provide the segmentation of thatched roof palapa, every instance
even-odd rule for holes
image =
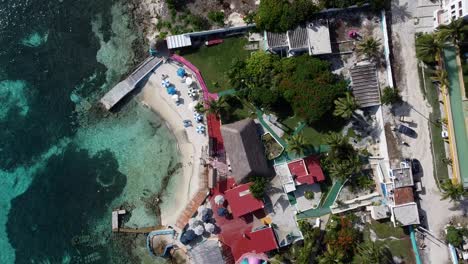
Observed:
[[[271,176],[271,171],[268,166],[263,147],[256,125],[252,119],[245,119],[240,121],[222,126],[221,130],[227,155],[230,161],[232,170],[232,175],[238,183],[243,182],[250,176],[256,175],[259,176]]]

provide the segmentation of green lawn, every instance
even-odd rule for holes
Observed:
[[[431,105],[433,109],[432,113],[429,116],[429,124],[431,135],[433,152],[434,156],[433,158],[435,166],[435,171],[436,181],[437,183],[437,179],[441,181],[449,179],[448,175],[448,171],[447,166],[441,161],[446,157],[445,148],[445,143],[441,135],[442,127],[436,122],[441,118],[440,105],[438,95],[438,90],[433,84],[430,78],[432,73],[429,69],[422,69],[419,66],[418,69],[421,73],[420,76],[422,77],[422,71],[424,71],[424,77],[426,78],[421,78],[425,83],[425,90],[424,85],[421,81],[422,89],[424,90],[426,97],[428,101]]]
[[[312,127],[308,125],[306,125],[301,131],[307,143],[317,146],[324,144],[324,136],[328,133],[322,133],[318,131]],[[291,133],[295,130],[295,129],[299,122],[303,120],[297,117],[291,117],[281,122],[291,130],[286,132]],[[284,137],[287,137],[286,133]]]
[[[209,47],[203,46],[197,49],[189,50],[182,53],[183,56],[198,68],[201,72],[210,92],[217,93],[217,92],[230,89],[229,83],[226,74],[235,58],[242,60],[246,59],[249,55],[251,53],[243,48],[247,43],[247,39],[243,37],[238,38],[226,38],[222,44]],[[218,86],[214,85],[217,81]]]
[[[397,256],[403,259],[405,263],[410,264],[415,263],[414,252],[413,254],[411,242],[409,235],[405,234],[403,228],[399,227],[395,228],[390,222],[380,222],[372,220],[371,224],[367,224],[363,232],[364,241],[370,241],[370,233],[369,229],[372,229],[377,235],[379,240],[376,241],[377,244],[387,246],[392,254],[392,256]],[[397,240],[393,239],[389,239],[392,237],[397,238]]]

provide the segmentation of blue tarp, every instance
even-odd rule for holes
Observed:
[[[180,77],[184,77],[186,73],[184,68],[178,68],[177,73],[178,76]]]

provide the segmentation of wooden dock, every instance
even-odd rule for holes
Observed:
[[[159,65],[162,63],[163,59],[158,57],[150,56],[142,63],[137,67],[135,71],[131,74],[124,80],[120,82],[109,91],[102,97],[100,101],[103,106],[108,110],[109,110],[135,88],[137,84]]]
[[[126,214],[126,210],[116,210],[112,212],[112,231],[115,232],[124,233],[145,234],[149,233],[156,230],[164,229],[167,227],[161,225],[157,226],[146,227],[138,228],[133,228],[119,227],[119,216],[122,215]]]

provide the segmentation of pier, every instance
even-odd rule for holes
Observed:
[[[143,79],[160,64],[162,63],[163,59],[158,57],[150,56],[138,66],[134,72],[129,75],[126,79],[120,82],[109,91],[102,97],[100,101],[103,106],[108,110],[109,110],[135,88],[138,83]]]
[[[159,225],[160,226],[156,226],[137,228],[133,228],[119,227],[119,216],[122,215],[126,214],[126,210],[116,210],[112,212],[112,231],[114,232],[125,233],[142,234],[146,234],[151,232],[157,230],[165,229],[166,227]]]

